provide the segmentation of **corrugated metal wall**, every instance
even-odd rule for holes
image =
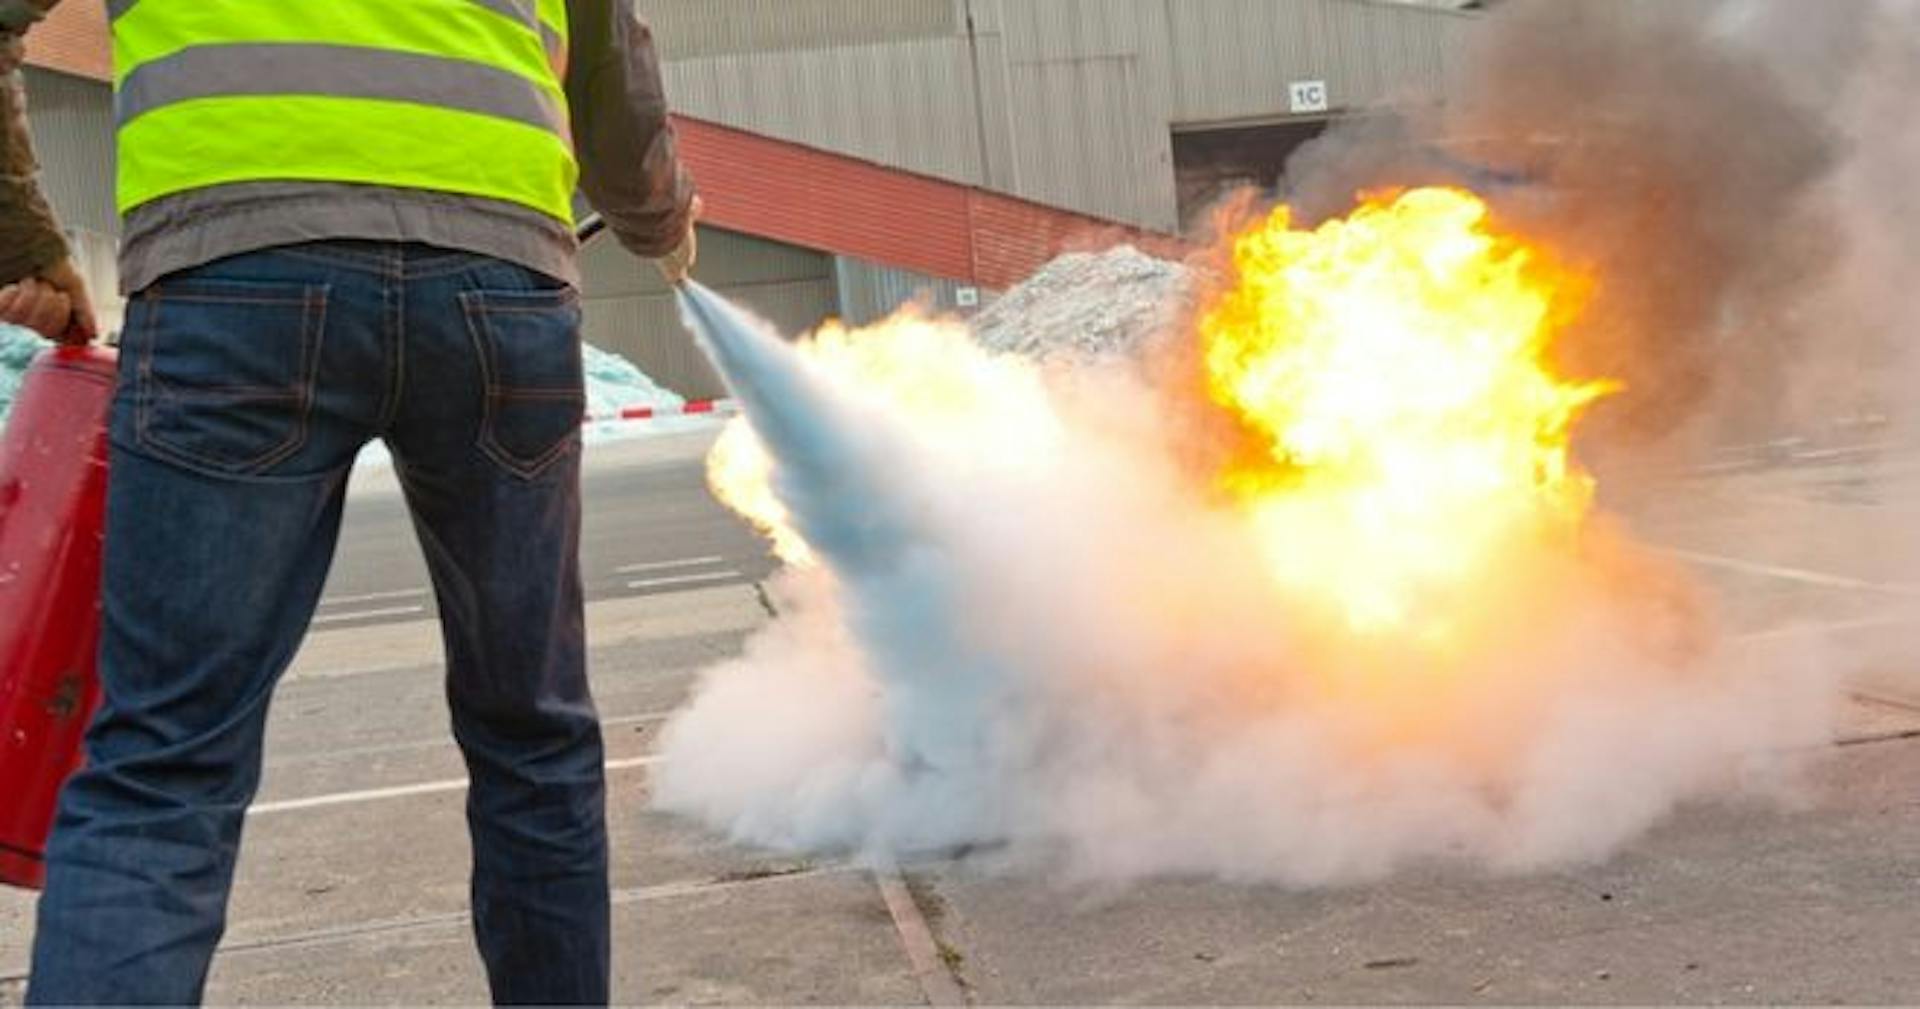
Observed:
[[[1170,232],[1178,226],[1170,146],[1167,68],[1154,41],[1166,34],[1158,2],[1146,0],[975,0],[976,25],[984,38],[999,37],[1005,81],[1006,127],[1013,158],[1014,186],[1000,188],[1015,195],[1085,213]]]
[[[968,49],[963,39],[952,37],[890,44],[726,55],[671,61],[664,70],[674,107],[692,116],[945,179],[976,184],[982,180]],[[662,33],[663,44],[671,54],[671,38]]]
[[[624,355],[659,383],[687,398],[708,398],[725,394],[717,375],[680,325],[671,292],[650,263],[634,258],[608,237],[589,244],[582,258],[585,296],[584,337],[596,346]],[[836,280],[832,256],[736,233],[702,228],[699,275],[703,283],[749,307],[789,335],[805,332],[837,313]]]
[[[114,204],[114,166],[112,100],[109,85],[66,74],[30,67],[24,73],[36,152],[44,168],[39,181],[68,235],[76,263],[87,279],[102,327],[109,332],[119,331],[125,304],[118,295],[117,238],[120,228]]]
[[[672,39],[675,58],[845,46],[953,36],[959,28],[954,0],[636,0],[636,7],[661,36]]]
[[[1184,124],[1271,117],[1287,113],[1289,82],[1309,79],[1326,81],[1334,109],[1391,102],[1438,100],[1445,84],[1446,48],[1456,42],[1455,25],[1465,16],[1441,11],[1344,0],[1162,0],[1169,29],[1168,50],[1173,69],[1172,122]]]
[[[978,300],[972,307],[960,305],[962,291],[971,291],[977,300],[982,293],[976,288],[953,281],[871,263],[857,258],[841,256],[834,259],[840,318],[851,326],[864,326],[885,318],[909,303],[918,303],[934,313],[964,315],[978,307]]]
[[[1462,15],[1371,0],[638,0],[662,41],[673,102],[690,115],[1142,227],[1171,231],[1179,227],[1170,138],[1171,126],[1286,116],[1290,81],[1326,79],[1338,107],[1437,97]]]
[[[113,124],[110,88],[105,84],[35,68],[26,69],[25,78],[36,149],[42,163],[60,169],[42,174],[42,185],[66,226],[117,235],[119,227],[113,203],[114,183]]]
[[[676,108],[696,117],[956,181],[977,183],[983,180],[977,129],[956,127],[976,122],[972,71],[957,0],[635,0],[638,11],[651,22],[662,47],[669,93]]]

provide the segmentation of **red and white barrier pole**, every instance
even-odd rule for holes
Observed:
[[[688,416],[729,415],[737,411],[737,403],[728,399],[690,400],[677,407],[626,407],[617,412],[588,416],[585,423],[593,424],[614,422],[654,420]]]

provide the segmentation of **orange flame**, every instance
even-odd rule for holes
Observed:
[[[1615,386],[1560,381],[1542,361],[1551,336],[1584,299],[1586,279],[1490,225],[1487,205],[1465,190],[1427,188],[1372,196],[1353,214],[1310,231],[1296,229],[1285,206],[1234,241],[1232,281],[1203,311],[1198,328],[1209,395],[1268,445],[1267,458],[1231,468],[1221,482],[1252,521],[1276,578],[1311,597],[1336,600],[1353,628],[1445,637],[1447,601],[1513,546],[1577,529],[1591,502],[1592,481],[1568,459],[1569,428],[1582,409]]]
[[[1194,324],[1208,395],[1260,443],[1258,456],[1214,474],[1279,585],[1306,605],[1329,605],[1353,631],[1388,633],[1403,644],[1445,646],[1494,603],[1492,593],[1471,591],[1492,571],[1512,575],[1527,563],[1529,546],[1569,543],[1591,505],[1593,482],[1569,460],[1569,429],[1583,409],[1616,385],[1558,379],[1544,361],[1552,336],[1584,303],[1589,281],[1520,239],[1495,230],[1484,202],[1462,189],[1427,188],[1371,196],[1349,217],[1300,231],[1284,206],[1233,240],[1231,273]],[[797,346],[808,367],[838,387],[845,402],[892,416],[934,467],[1042,473],[1070,447],[1044,372],[1025,358],[990,353],[972,341],[964,323],[910,311],[860,331],[830,324]],[[816,562],[772,488],[772,462],[744,422],[735,420],[709,459],[709,480],[720,499],[769,534],[778,556],[797,566]]]

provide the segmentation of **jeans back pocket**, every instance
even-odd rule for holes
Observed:
[[[580,330],[581,314],[577,294],[571,288],[527,291],[464,291],[459,297],[481,366],[485,389],[479,440],[481,450],[507,471],[528,479],[536,476],[578,442],[586,406]]]
[[[289,458],[305,444],[324,331],[328,289],[325,285],[196,279],[164,281],[144,293],[130,311],[124,343],[136,361],[135,440],[140,447],[179,463],[224,474],[257,474]]]

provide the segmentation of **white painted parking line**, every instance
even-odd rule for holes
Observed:
[[[1678,549],[1668,548],[1664,551],[1671,556],[1698,565],[1752,575],[1819,586],[1902,596],[1920,596],[1920,585],[1870,581],[1799,568],[1754,562],[1707,553]]]
[[[657,723],[666,721],[672,717],[676,712],[657,712],[625,716],[602,718],[600,724],[604,727],[610,727]]]
[[[617,568],[615,573],[623,575],[709,566],[726,562],[725,558],[718,556],[701,557],[633,564]]]
[[[324,598],[319,605],[325,607],[359,605],[370,603],[424,597],[428,594],[428,590],[423,588],[378,592],[356,595]]]
[[[271,768],[332,761],[353,760],[374,756],[445,749],[452,750],[456,744],[450,733],[434,739],[389,743],[347,748],[329,749],[280,757],[268,756],[267,763]],[[602,729],[620,728],[663,723],[672,718],[673,712],[655,712],[635,715],[601,718]]]
[[[629,581],[627,588],[636,590],[684,585],[691,585],[733,580],[744,578],[743,574],[737,570],[730,569],[723,571]]]
[[[1756,643],[1784,639],[1846,633],[1920,624],[1920,617],[1908,615],[1898,615],[1813,623],[1797,623],[1739,634],[1732,637],[1732,641],[1740,643]]]
[[[468,779],[463,777],[398,786],[326,794],[303,798],[256,804],[248,810],[251,817],[408,797],[462,791],[468,787]],[[661,761],[657,754],[640,757],[606,761],[605,768],[610,772],[650,766]]]
[[[401,607],[390,607],[318,616],[311,621],[315,625],[323,625],[370,619],[420,614],[425,612],[425,605],[413,605]]]

